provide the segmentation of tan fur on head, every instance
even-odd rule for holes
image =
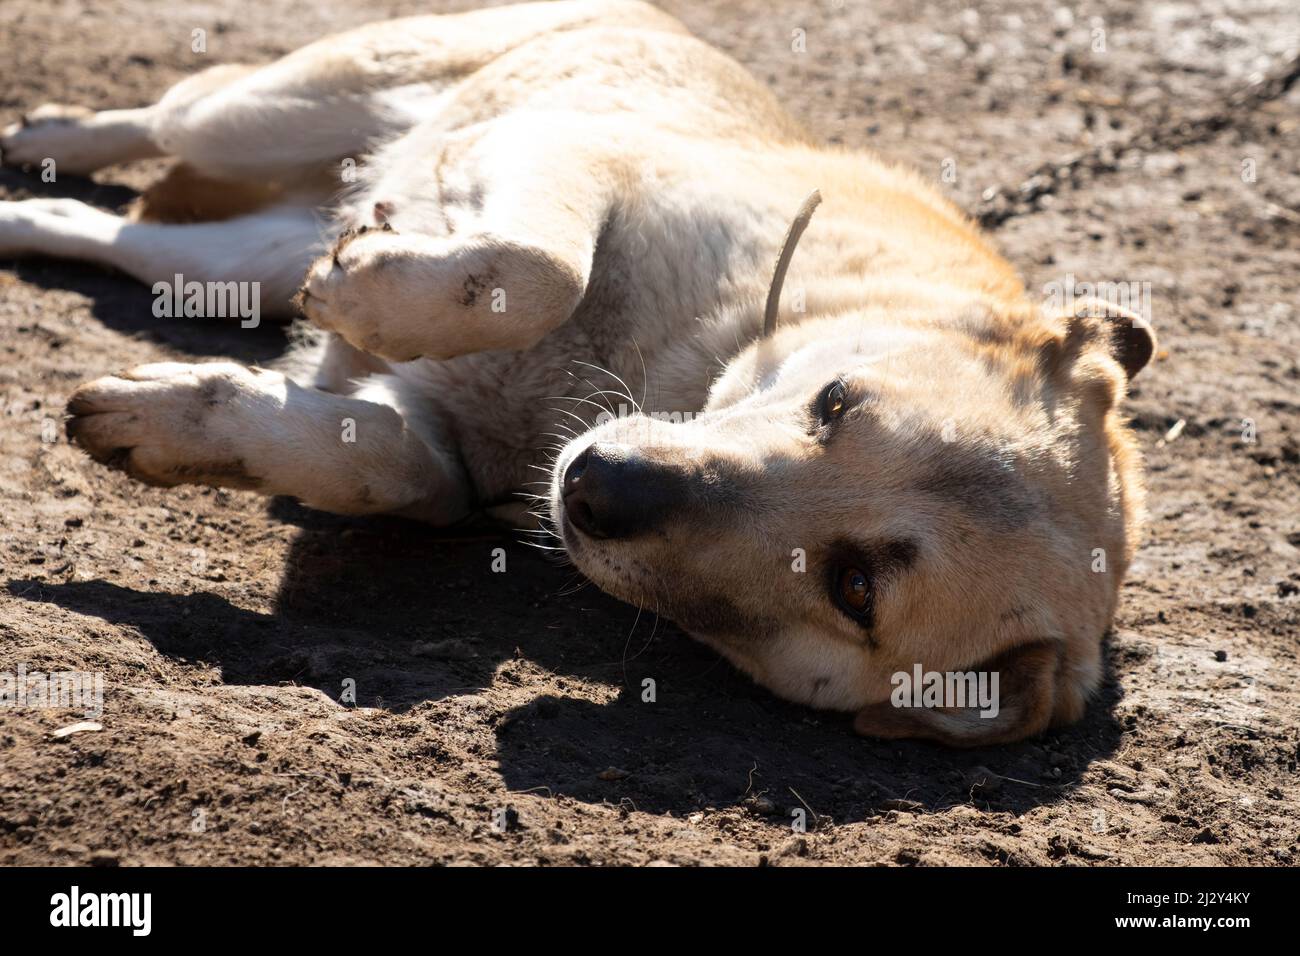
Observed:
[[[1140,521],[1142,490],[1132,443],[1115,411],[1128,379],[1155,351],[1149,330],[1133,314],[1092,302],[1074,316],[1038,317],[1030,305],[986,303],[967,307],[957,322],[873,312],[807,320],[743,351],[718,381],[703,418],[671,428],[642,418],[610,423],[589,436],[599,449],[616,448],[662,482],[681,486],[676,510],[644,536],[592,537],[566,525],[565,539],[577,564],[606,590],[670,616],[777,693],[817,706],[858,710],[857,730],[874,736],[927,738],[961,747],[1012,741],[1079,718],[1101,675],[1100,650]],[[891,681],[918,666],[928,671],[996,674],[1002,699],[995,715],[969,707],[898,708],[891,703]],[[875,604],[865,628],[841,615],[825,590],[845,562],[868,571]],[[820,392],[832,381],[844,382],[850,408],[828,433],[811,419]],[[806,556],[807,570],[791,573],[791,555]]]

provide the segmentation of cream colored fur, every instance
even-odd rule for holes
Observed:
[[[389,21],[319,41],[265,67],[221,66],[181,83],[153,107],[98,114],[47,106],[0,136],[5,162],[54,161],[68,173],[162,153],[184,164],[167,198],[145,199],[144,212],[187,207],[189,222],[131,221],[64,200],[0,203],[0,255],[43,254],[102,261],[140,279],[259,282],[267,313],[302,313],[322,334],[273,372],[225,363],[152,365],[89,382],[71,398],[69,433],[93,455],[153,484],[196,482],[285,494],[339,514],[398,513],[447,524],[479,508],[519,515],[520,493],[542,476],[541,508],[577,566],[606,591],[669,616],[779,694],[814,706],[858,711],[861,732],[975,744],[1015,739],[1079,717],[1100,676],[1100,646],[1135,539],[1142,497],[1132,444],[1116,415],[1127,379],[1150,355],[1150,330],[1112,308],[1073,316],[1044,316],[973,226],[917,176],[865,154],[819,147],[742,68],[648,5],[610,0],[568,0],[459,15]],[[597,441],[694,490],[646,537],[585,535],[565,514],[565,469]],[[1000,717],[889,707],[891,675],[919,664],[937,672],[996,666],[1005,677]],[[777,334],[761,338],[762,307],[778,245],[799,202],[815,187],[826,198],[793,257]],[[848,559],[871,567],[874,606],[869,628],[836,605],[831,578]],[[819,425],[817,397],[838,380],[849,400],[841,419]],[[595,424],[616,402],[690,421],[673,424],[638,413]],[[358,182],[321,186],[356,165]]]

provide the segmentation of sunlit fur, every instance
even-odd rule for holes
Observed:
[[[1099,650],[1136,537],[1142,496],[1135,451],[1118,415],[1127,380],[1150,355],[1150,331],[1117,309],[1047,316],[971,223],[917,175],[860,152],[820,147],[745,70],[649,5],[605,0],[573,1],[379,23],[320,41],[264,67],[225,65],[185,80],[153,106],[101,113],[47,106],[0,136],[6,163],[58,162],[61,171],[87,172],[109,163],[165,154],[181,162],[127,220],[66,199],[0,203],[0,255],[61,255],[104,262],[144,281],[259,281],[267,317],[301,311],[315,328],[276,371],[227,364],[157,364],[86,383],[71,398],[69,434],[98,459],[158,485],[197,482],[291,496],[345,514],[396,513],[447,524],[479,509],[523,519],[529,489],[573,562],[607,592],[673,619],[780,695],[815,706],[857,712],[862,733],[934,738],[961,745],[1012,740],[1079,717],[1100,676]],[[667,515],[659,534],[622,541],[585,537],[566,521],[558,485],[566,464],[593,440],[616,441],[715,490],[714,506]],[[890,676],[919,664],[932,671],[996,668],[1003,677],[1000,716],[889,707]],[[814,187],[825,197],[793,258],[775,336],[759,337],[771,267],[791,216]],[[850,620],[829,596],[828,569],[846,552],[871,566],[877,592],[871,627]],[[836,376],[845,382],[851,406],[833,430],[819,430],[809,408]],[[694,420],[673,424],[638,415],[591,426],[620,403]]]

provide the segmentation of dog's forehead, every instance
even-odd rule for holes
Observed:
[[[940,515],[947,519],[960,518],[963,525],[1002,533],[1030,525],[1045,507],[1046,490],[1025,465],[1024,430],[1013,417],[996,416],[991,428],[985,416],[973,416],[966,409],[918,400],[906,389],[899,390],[868,379],[850,383],[851,405],[836,431],[825,440],[813,463],[819,485],[834,493],[848,510],[867,525],[906,523],[908,514]]]
[[[915,486],[918,492],[959,508],[968,519],[997,532],[1013,531],[1032,523],[1044,507],[1042,491],[1021,472],[1014,457],[1006,451],[974,446],[961,447],[953,443],[951,453],[931,457],[919,472]]]
[[[836,323],[832,328],[822,323],[811,323],[802,333],[808,340],[803,348],[791,351],[781,362],[774,364],[760,380],[759,389],[766,389],[779,382],[805,384],[858,373],[878,366],[887,369],[891,361],[925,344],[925,335],[916,330],[885,324],[874,324],[864,319],[861,323]]]

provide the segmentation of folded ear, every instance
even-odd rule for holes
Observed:
[[[956,747],[975,747],[1013,742],[1038,734],[1049,726],[1056,710],[1057,681],[1062,659],[1058,645],[1039,643],[1016,648],[963,673],[926,675],[920,666],[913,675],[899,674],[891,700],[866,707],[857,714],[854,727],[861,735],[893,739],[925,739]],[[922,677],[925,686],[918,690],[914,681]],[[942,689],[932,694],[935,682],[942,682]],[[971,692],[977,686],[992,694]],[[964,702],[967,706],[942,706]],[[966,688],[963,702],[960,688]]]
[[[1076,308],[1064,317],[1066,330],[1063,337],[1053,344],[1052,355],[1056,364],[1074,360],[1087,348],[1093,345],[1100,345],[1118,362],[1130,380],[1148,364],[1156,351],[1156,338],[1149,322],[1136,313],[1098,298],[1088,298],[1077,304]]]

